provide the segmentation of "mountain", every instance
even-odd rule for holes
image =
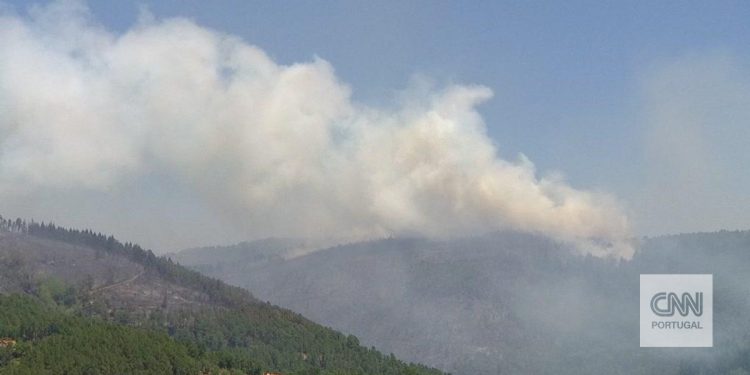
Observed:
[[[184,374],[217,373],[236,374],[259,373],[260,369],[251,362],[221,363],[236,358],[225,352],[197,353],[190,345],[170,339],[166,334],[85,318],[67,313],[63,309],[50,305],[32,297],[16,294],[12,295],[0,295],[0,333],[3,337],[0,349],[0,374],[40,374],[49,373],[72,374],[80,373],[91,374],[109,374],[116,373],[139,374]]]
[[[210,374],[229,373],[258,374],[269,371],[287,374],[440,374],[437,370],[401,362],[394,357],[360,345],[356,336],[343,334],[315,323],[294,312],[258,300],[245,290],[187,269],[136,245],[86,230],[65,229],[52,225],[0,219],[0,374],[112,374],[116,373],[141,374]]]
[[[750,305],[750,232],[721,232],[658,237],[641,240],[633,260],[601,259],[577,254],[573,248],[533,235],[508,232],[439,242],[423,239],[389,239],[337,246],[294,257],[285,256],[286,248],[276,248],[264,257],[256,257],[263,243],[252,243],[223,248],[204,249],[200,262],[192,262],[199,250],[173,256],[175,260],[236,285],[243,286],[261,298],[305,314],[315,320],[360,337],[364,344],[458,374],[746,374],[750,367],[750,322],[746,318]],[[638,306],[640,273],[713,273],[715,286],[714,349],[639,349]]]

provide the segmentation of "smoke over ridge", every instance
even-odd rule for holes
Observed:
[[[183,18],[155,20],[146,16],[123,34],[112,33],[95,22],[84,5],[77,2],[62,2],[31,10],[29,17],[5,13],[0,16],[0,200],[33,193],[36,189],[86,189],[106,191],[126,179],[156,171],[173,175],[221,210],[239,219],[258,236],[292,236],[371,237],[405,234],[456,236],[506,229],[526,231],[577,244],[584,253],[631,257],[628,220],[614,198],[604,193],[575,189],[558,177],[538,177],[533,164],[522,155],[517,162],[499,158],[476,106],[492,97],[492,91],[484,86],[456,85],[409,97],[398,109],[373,108],[351,100],[349,87],[335,76],[333,67],[324,59],[289,65],[276,64],[264,51],[233,36],[207,29]]]

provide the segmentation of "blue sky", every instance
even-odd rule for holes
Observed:
[[[710,54],[720,50],[745,59],[750,41],[750,4],[742,1],[570,1],[526,2],[386,1],[258,2],[234,1],[139,1],[159,17],[186,16],[205,26],[243,37],[247,42],[260,46],[280,63],[306,61],[317,55],[331,62],[342,80],[352,85],[355,98],[368,103],[386,103],[416,75],[423,75],[438,82],[478,83],[494,89],[495,97],[481,107],[489,132],[504,156],[513,157],[521,151],[534,161],[540,170],[561,170],[574,185],[598,187],[635,200],[647,158],[643,157],[644,125],[640,121],[641,80],[655,65],[695,54]],[[102,21],[120,30],[130,26],[138,14],[138,6],[126,2],[92,1],[89,6]]]
[[[296,2],[196,1],[139,1],[159,17],[186,16],[206,26],[243,37],[247,42],[260,46],[280,63],[306,61],[317,55],[331,62],[342,79],[353,86],[355,98],[370,103],[391,100],[394,91],[403,89],[414,74],[425,75],[439,82],[480,83],[494,89],[496,97],[482,107],[491,134],[506,156],[523,151],[543,169],[562,169],[572,180],[612,188],[613,165],[627,169],[626,174],[635,173],[633,154],[642,147],[636,115],[641,77],[655,64],[692,54],[711,53],[722,49],[743,57],[750,42],[750,5],[746,2],[700,2],[696,1],[632,2],[628,1],[520,2],[383,1]],[[137,6],[126,2],[90,1],[91,8],[103,22],[120,30],[130,26],[137,16]],[[626,184],[629,177],[614,182]]]
[[[418,77],[430,79],[438,87],[453,83],[485,85],[493,90],[495,97],[478,107],[502,158],[513,159],[521,152],[534,162],[541,173],[561,171],[572,186],[611,192],[621,199],[632,214],[638,234],[750,227],[749,203],[745,197],[748,179],[743,148],[731,142],[748,140],[742,105],[727,109],[741,112],[729,118],[739,122],[727,128],[730,136],[712,138],[699,146],[714,155],[720,168],[705,167],[707,171],[722,170],[721,175],[702,175],[698,178],[715,178],[717,183],[692,192],[687,186],[685,196],[662,206],[663,189],[674,189],[658,179],[665,174],[661,168],[672,168],[671,152],[657,136],[663,116],[653,113],[672,93],[653,88],[664,77],[687,66],[675,80],[682,82],[706,71],[729,69],[726,75],[709,74],[702,86],[689,90],[692,96],[744,94],[746,86],[724,90],[722,85],[747,78],[746,64],[750,40],[750,3],[739,1],[678,1],[642,2],[626,1],[485,2],[431,1],[327,1],[305,2],[202,1],[88,1],[97,20],[112,30],[125,31],[133,25],[142,6],[159,18],[186,17],[203,26],[234,35],[265,50],[277,63],[309,62],[316,55],[330,62],[340,80],[352,86],[354,100],[373,106],[389,107],[400,92]],[[690,129],[702,140],[707,129],[722,125],[717,117],[708,115]],[[671,179],[689,184],[693,176],[689,170]],[[683,153],[693,154],[684,143],[669,143]],[[667,128],[679,134],[680,123]],[[705,111],[723,111],[720,104]],[[22,9],[26,2],[9,2]],[[693,163],[682,158],[678,163]]]

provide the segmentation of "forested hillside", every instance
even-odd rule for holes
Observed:
[[[255,373],[274,371],[290,374],[436,374],[440,372],[422,366],[403,363],[395,358],[361,346],[356,337],[342,334],[314,323],[295,313],[257,300],[246,291],[182,267],[134,244],[120,242],[111,237],[92,232],[60,228],[54,225],[0,219],[0,288],[4,309],[0,334],[16,340],[16,345],[4,351],[1,371],[12,373],[117,373],[186,374],[227,370]]]
[[[205,352],[188,343],[172,340],[164,333],[109,323],[95,319],[85,318],[68,313],[58,306],[52,306],[30,296],[13,295],[0,297],[0,334],[8,343],[0,349],[0,374],[39,374],[48,373],[71,374],[79,373],[90,374],[186,374],[215,373],[257,374],[261,371],[257,364],[242,358],[229,351]]]
[[[325,249],[300,257],[282,260],[266,256],[266,260],[248,257],[243,261],[225,262],[218,256],[213,263],[207,262],[208,254],[217,254],[217,249],[207,249],[196,269],[248,288],[255,294],[341,330],[354,333],[366,343],[409,360],[427,363],[457,374],[728,374],[746,374],[750,369],[750,322],[746,318],[750,303],[750,232],[723,232],[660,237],[641,240],[633,260],[613,260],[578,255],[572,248],[538,236],[504,232],[481,237],[442,241],[419,239],[395,239],[365,242]],[[640,273],[713,273],[715,292],[715,348],[705,350],[685,349],[639,349],[638,281]],[[197,259],[194,249],[189,257],[175,256],[181,262]]]

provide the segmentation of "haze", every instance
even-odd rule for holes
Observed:
[[[583,6],[552,15],[544,8],[532,20],[511,7],[481,5],[464,15],[449,6],[426,4],[352,12],[343,4],[322,4],[331,11],[298,9],[288,12],[243,3],[241,12],[228,6],[165,2],[142,7],[67,1],[30,7],[6,5],[0,23],[0,207],[7,215],[56,220],[59,224],[92,228],[131,239],[159,251],[273,236],[292,236],[365,239],[407,234],[434,237],[470,235],[505,229],[520,230],[575,244],[585,254],[630,257],[632,235],[748,227],[750,201],[743,192],[750,179],[746,172],[750,89],[743,39],[734,28],[743,28],[741,5],[724,4],[680,18],[670,13],[679,9],[628,9],[621,13]],[[642,34],[627,33],[637,19],[640,26],[669,22],[686,33],[646,40]],[[606,22],[619,19],[604,35],[587,35],[586,24]],[[698,17],[721,21],[722,28],[703,35]],[[577,42],[561,46],[550,36],[560,31]],[[595,38],[601,38],[612,51],[598,50]]]

